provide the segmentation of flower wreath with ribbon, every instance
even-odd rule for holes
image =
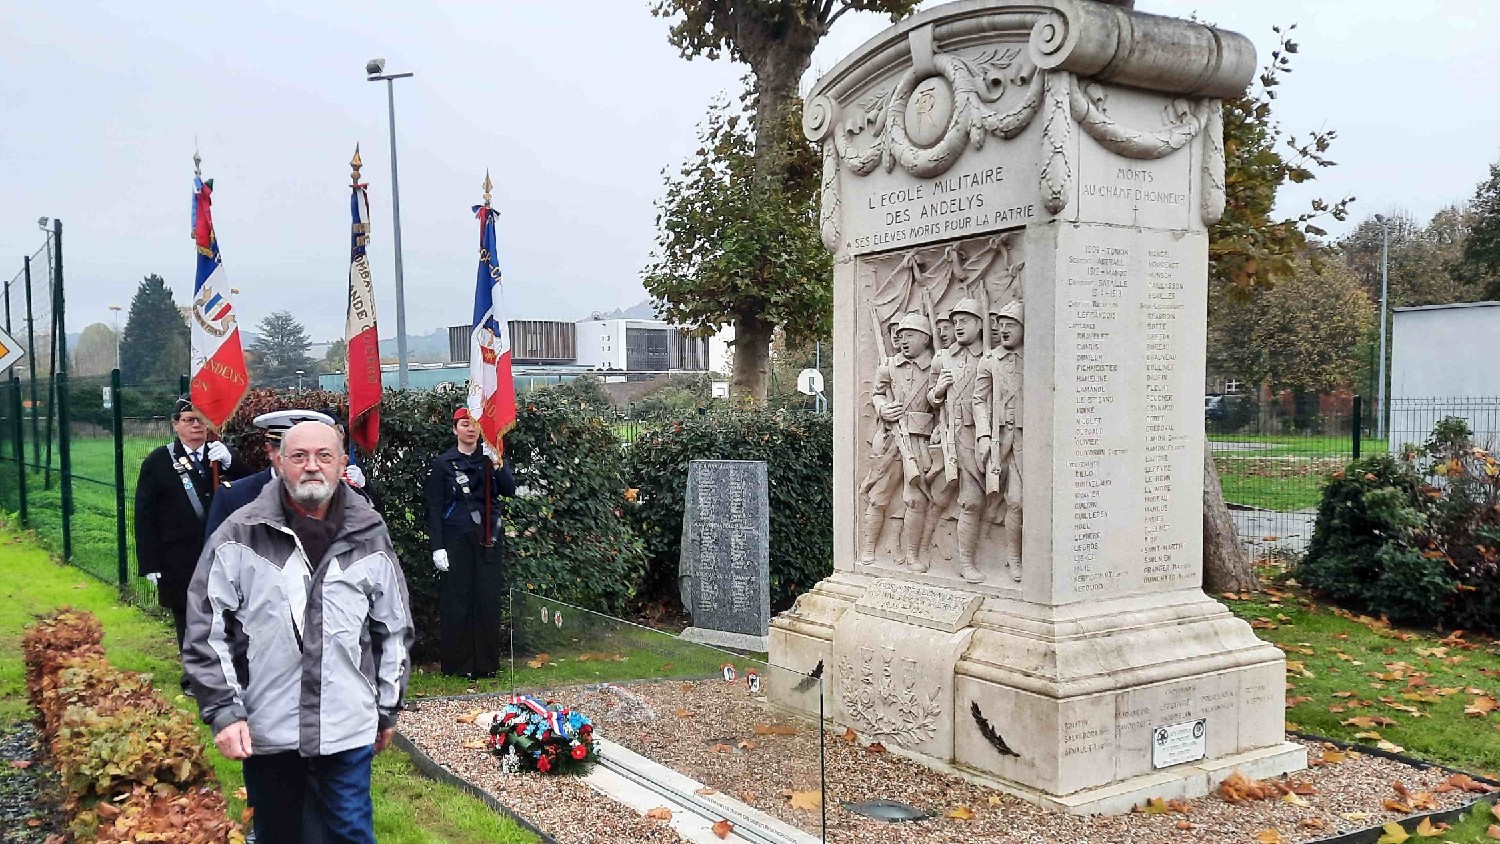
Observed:
[[[543,702],[530,695],[512,696],[506,707],[494,714],[490,726],[489,748],[502,759],[502,769],[507,773],[535,770],[545,774],[583,774],[597,759],[593,737],[592,721],[578,712],[560,706],[550,700]]]

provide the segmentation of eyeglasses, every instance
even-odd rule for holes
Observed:
[[[296,451],[285,455],[284,459],[295,466],[303,466],[315,460],[317,464],[324,466],[332,465],[338,459],[339,454],[326,450],[321,450],[315,453],[311,453],[303,451]]]

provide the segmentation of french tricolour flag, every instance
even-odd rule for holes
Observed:
[[[351,255],[346,331],[347,357],[346,380],[349,402],[349,430],[351,440],[367,454],[373,452],[379,440],[380,406],[382,387],[373,283],[366,252],[369,229],[369,206],[366,185],[356,183],[352,186],[351,207],[352,218]]]
[[[248,390],[249,378],[241,340],[212,220],[212,181],[194,177],[193,233],[197,254],[191,335],[191,402],[211,427],[219,428],[232,416]]]
[[[496,256],[495,212],[487,203],[473,208],[480,222],[480,247],[473,315],[470,356],[470,381],[468,404],[471,417],[478,420],[483,439],[498,456],[503,453],[502,437],[515,426],[517,417],[511,349],[505,321],[499,312],[502,276]]]

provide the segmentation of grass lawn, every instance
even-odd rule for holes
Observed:
[[[652,679],[693,679],[719,675],[725,661],[737,665],[737,671],[756,670],[766,677],[771,669],[764,663],[764,655],[739,656],[679,639],[670,633],[654,630],[526,594],[518,601],[514,612],[520,626],[514,659],[494,677],[468,680],[419,667],[408,684],[412,696],[435,696],[476,693],[549,690],[572,685]],[[567,614],[564,627],[536,622],[543,607]]]
[[[0,530],[0,562],[7,574],[0,586],[0,725],[30,716],[19,644],[24,627],[38,615],[65,604],[93,612],[104,623],[106,655],[117,667],[152,674],[159,689],[183,708],[194,712],[193,702],[175,693],[181,673],[170,624],[117,601],[117,592],[76,569],[58,565],[26,535]],[[484,804],[456,790],[421,777],[404,755],[390,750],[376,758],[373,785],[376,835],[383,844],[477,844],[484,842],[523,844],[536,841],[535,836],[491,812]],[[235,794],[244,784],[239,764],[225,759],[216,751],[205,726],[204,741],[235,817],[245,805]]]
[[[1220,450],[1213,451],[1226,502],[1284,512],[1317,507],[1328,474],[1348,463],[1352,454],[1350,438],[1346,436],[1318,436],[1238,434],[1215,434],[1208,437],[1212,442],[1256,444],[1267,448]],[[1386,448],[1383,440],[1364,438],[1361,443],[1362,456],[1382,452]]]
[[[1288,729],[1369,745],[1389,742],[1408,755],[1493,778],[1500,777],[1500,711],[1466,715],[1466,710],[1485,711],[1484,697],[1500,698],[1500,643],[1476,637],[1439,635],[1391,628],[1376,620],[1320,606],[1295,591],[1272,588],[1241,600],[1222,596],[1234,613],[1251,622],[1259,635],[1287,652]],[[1500,820],[1486,809],[1443,835],[1441,840],[1467,844],[1494,840],[1485,836],[1487,826]]]

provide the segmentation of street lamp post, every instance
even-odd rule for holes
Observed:
[[[300,369],[294,371],[297,376],[297,391],[300,395],[303,391],[303,378],[305,371]]]
[[[114,335],[116,343],[116,369],[121,369],[121,340],[119,322],[119,317],[122,307],[118,304],[112,304],[107,307],[113,313],[114,323]]]
[[[400,219],[396,137],[394,110],[394,80],[411,77],[414,73],[384,74],[385,60],[378,57],[367,62],[366,69],[368,82],[386,81],[388,89],[388,106],[392,179],[392,199],[394,243],[398,364],[398,387],[404,390],[408,387],[408,355],[404,298],[404,287]]]
[[[1382,227],[1381,293],[1380,302],[1379,379],[1377,386],[1377,438],[1383,438],[1387,435],[1386,426],[1387,415],[1386,398],[1387,363],[1387,318],[1388,296],[1388,235],[1389,221],[1384,215],[1376,214],[1373,219]]]

